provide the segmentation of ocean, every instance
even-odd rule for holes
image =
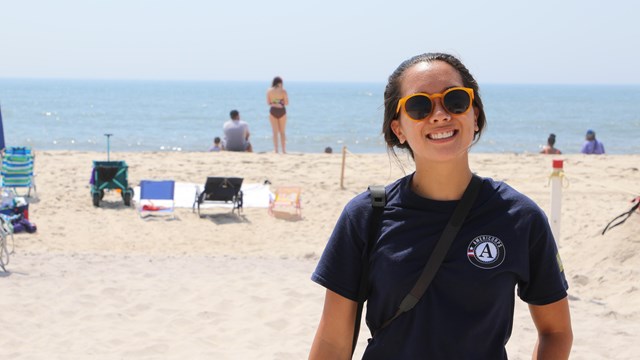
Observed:
[[[229,110],[238,109],[242,119],[249,123],[254,152],[273,151],[272,133],[268,118],[266,94],[270,82],[204,82],[154,81],[0,79],[0,98],[6,145],[11,146],[31,146],[36,150],[107,151],[107,134],[113,134],[109,139],[111,151],[207,151],[215,136],[222,136],[222,125],[229,117]],[[480,92],[485,105],[487,126],[480,140],[470,151],[481,153],[538,153],[551,132],[557,135],[556,147],[566,153],[579,153],[587,129],[593,129],[609,154],[640,154],[640,85],[526,85],[480,84]],[[338,153],[344,145],[351,153],[384,153],[386,149],[381,133],[384,83],[327,83],[285,82],[289,97],[287,132],[287,150],[291,152],[318,153],[331,146]]]

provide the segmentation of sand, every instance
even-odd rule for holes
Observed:
[[[98,209],[92,205],[88,181],[92,160],[105,160],[105,153],[38,151],[36,161],[38,200],[30,200],[30,219],[38,225],[37,234],[17,234],[7,273],[0,273],[0,351],[5,359],[305,359],[308,353],[322,308],[324,289],[309,279],[344,203],[373,183],[388,183],[405,174],[386,154],[347,154],[343,189],[340,184],[342,154],[137,153],[110,153],[111,160],[125,160],[129,166],[129,184],[136,185],[143,179],[172,179],[180,182],[203,183],[207,176],[241,176],[248,183],[271,182],[271,188],[293,184],[302,187],[302,218],[272,217],[265,208],[245,208],[239,217],[222,208],[209,209],[206,218],[200,218],[188,208],[176,208],[177,220],[158,219],[142,220],[134,207],[125,207],[118,193],[109,191]],[[640,260],[640,213],[633,214],[626,223],[604,234],[599,234],[609,220],[631,207],[630,200],[640,194],[640,155],[606,155],[602,156],[517,154],[470,154],[473,172],[505,181],[533,199],[549,213],[551,159],[563,159],[568,186],[563,189],[560,250],[568,279],[574,334],[573,359],[636,359],[640,350]],[[513,335],[507,347],[511,359],[529,359],[536,335],[525,303],[517,302]],[[368,333],[363,326],[356,358],[363,351]],[[405,162],[405,172],[413,171],[410,162]]]

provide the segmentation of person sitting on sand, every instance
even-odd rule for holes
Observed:
[[[225,140],[224,143],[224,149],[228,151],[247,152],[252,152],[252,147],[249,141],[250,134],[248,125],[245,121],[241,120],[238,110],[232,110],[230,113],[230,120],[227,120],[223,126],[223,131]]]
[[[598,141],[596,138],[595,132],[593,130],[589,129],[586,134],[585,139],[586,140],[581,150],[581,153],[586,154],[604,154],[605,152],[604,146],[602,142]]]
[[[557,149],[554,147],[556,139],[556,135],[552,133],[551,133],[548,138],[546,147],[545,145],[540,153],[543,154],[561,154],[561,151]]]

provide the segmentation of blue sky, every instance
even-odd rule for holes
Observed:
[[[339,81],[382,82],[402,60],[419,53],[430,51],[450,52],[460,57],[481,83],[640,84],[640,27],[638,23],[640,1],[548,0],[535,1],[503,0],[478,1],[466,0],[451,1],[309,0],[250,1],[188,0],[172,1],[152,0],[28,0],[16,1],[2,0],[0,8],[0,77],[57,78],[226,80],[245,80],[270,81],[276,74],[288,81]]]

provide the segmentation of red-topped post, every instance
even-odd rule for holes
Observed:
[[[551,198],[550,225],[552,232],[557,244],[560,242],[561,230],[561,211],[562,189],[562,177],[564,176],[563,165],[563,160],[554,160],[552,162],[552,167],[553,169],[550,177],[551,187]]]

